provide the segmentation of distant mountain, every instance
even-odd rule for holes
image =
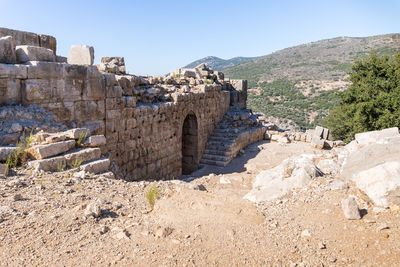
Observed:
[[[205,63],[209,66],[214,70],[218,70],[219,71],[229,67],[232,67],[238,64],[246,62],[252,60],[256,59],[256,57],[237,57],[226,60],[213,56],[209,56],[195,61],[185,66],[185,68],[193,68],[203,63]]]
[[[288,48],[245,62],[224,69],[225,77],[237,79],[247,79],[250,86],[248,102],[249,107],[255,111],[264,113],[268,117],[279,118],[282,124],[289,126],[299,126],[307,128],[320,123],[329,110],[338,100],[337,91],[348,89],[349,82],[346,75],[350,70],[354,59],[362,57],[374,50],[379,54],[391,54],[400,50],[400,34],[388,34],[369,37],[341,37],[313,42]]]

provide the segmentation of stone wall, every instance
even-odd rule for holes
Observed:
[[[12,36],[15,42],[15,45],[28,45],[47,48],[53,50],[54,54],[56,54],[56,40],[57,39],[52,36],[42,34],[38,34],[29,32],[14,30],[6,28],[1,28],[0,26],[0,38],[3,37],[8,36]]]
[[[21,104],[28,106],[35,105],[50,111],[55,115],[58,121],[70,127],[87,127],[91,129],[93,134],[104,134],[107,139],[107,149],[111,159],[116,163],[124,177],[132,179],[167,179],[181,175],[182,168],[182,129],[184,120],[188,114],[193,114],[197,118],[198,138],[198,147],[195,159],[199,160],[205,148],[207,138],[229,108],[230,98],[230,92],[222,89],[226,84],[195,84],[190,86],[182,84],[184,80],[161,80],[155,77],[149,77],[145,78],[131,75],[119,75],[100,73],[96,66],[73,65],[54,62],[30,62],[24,65],[0,64],[0,105]]]

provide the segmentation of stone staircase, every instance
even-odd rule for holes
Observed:
[[[76,128],[64,132],[54,133],[44,133],[42,132],[35,135],[35,143],[27,151],[30,157],[35,160],[28,162],[28,166],[36,170],[51,171],[59,171],[70,168],[96,174],[106,172],[109,170],[110,164],[110,160],[102,156],[102,152],[106,143],[106,138],[102,135],[98,135],[90,136],[90,130],[83,128]]]
[[[209,136],[207,144],[200,163],[203,164],[221,166],[226,166],[239,152],[244,147],[252,143],[262,140],[266,129],[258,120],[256,115],[252,114],[251,110],[245,109],[241,109],[233,105],[228,112],[224,116],[220,123],[219,122],[210,136]]]

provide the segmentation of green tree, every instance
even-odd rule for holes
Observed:
[[[339,93],[340,101],[331,111],[329,115],[325,118],[324,125],[330,128],[335,138],[349,141],[353,139],[355,133],[374,130],[378,130],[391,127],[400,126],[400,51],[391,56],[387,55],[378,56],[376,52],[372,52],[371,54],[364,58],[355,61],[349,74],[352,83],[347,91]]]

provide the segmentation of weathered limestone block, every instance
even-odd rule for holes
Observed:
[[[33,157],[36,159],[43,159],[58,155],[66,152],[70,150],[75,147],[75,141],[73,140],[67,140],[69,141],[65,141],[54,143],[43,145],[37,145],[32,147],[28,149],[28,153]]]
[[[316,136],[313,136],[311,140],[311,145],[315,147],[316,148],[321,149],[325,149],[323,148],[327,147],[325,143],[326,143],[325,140]]]
[[[65,158],[68,167],[69,166],[73,165],[76,161],[81,161],[85,162],[94,160],[100,158],[101,154],[101,152],[100,148],[86,148],[77,152],[65,154],[63,157]]]
[[[5,147],[0,147],[0,161],[6,161],[8,157],[12,152],[16,150],[16,147],[12,147],[4,146]]]
[[[124,57],[102,57],[101,59],[101,63],[99,66],[99,70],[105,72],[117,74],[124,74],[126,73],[126,69],[124,59]]]
[[[68,137],[69,138],[73,139],[77,139],[85,137],[89,137],[90,133],[90,130],[86,128],[74,128],[76,129],[71,129],[65,132],[65,133]]]
[[[66,158],[65,160],[64,156],[57,156],[59,157],[54,157],[52,158],[39,160],[29,161],[28,163],[28,167],[36,170],[51,171],[58,170],[56,169],[60,166],[67,166],[66,163]]]
[[[89,147],[97,147],[106,145],[106,139],[104,135],[93,135],[95,136],[90,136],[88,139],[87,137],[86,141],[82,144]]]
[[[0,63],[13,64],[15,64],[16,60],[15,47],[15,43],[12,37],[11,36],[7,36],[5,37],[1,37],[0,40]]]
[[[110,160],[108,159],[100,159],[102,160],[98,160],[84,164],[80,166],[80,170],[84,170],[86,172],[95,173],[95,174],[104,172],[109,170],[110,164]]]
[[[64,79],[66,74],[65,70],[69,65],[64,64],[60,64],[56,62],[33,61],[26,64],[30,64],[26,67],[27,69],[27,73],[28,79],[45,79],[49,80],[58,79]]]
[[[94,49],[92,46],[82,45],[73,45],[70,50],[68,56],[67,61],[69,64],[86,65],[93,65],[94,59]]]
[[[15,79],[27,79],[27,66],[21,65],[15,65],[1,64],[0,62],[0,78]]]
[[[11,79],[4,78],[0,78],[0,104],[16,104],[20,102],[21,96],[21,82],[19,79],[15,79],[9,78]]]
[[[56,39],[52,36],[47,35],[21,31],[4,28],[0,28],[0,37],[8,36],[12,36],[15,41],[16,46],[17,45],[25,45],[38,46],[53,50],[55,54],[56,52]]]
[[[16,46],[16,58],[18,63],[24,63],[30,61],[37,61],[54,62],[55,60],[55,56],[52,50],[46,48],[34,46],[24,45],[20,45],[22,46]]]
[[[56,38],[55,38],[52,36],[41,34],[39,34],[39,46],[42,47],[49,49],[51,49],[53,52],[55,56],[56,53],[56,49],[57,45]]]

